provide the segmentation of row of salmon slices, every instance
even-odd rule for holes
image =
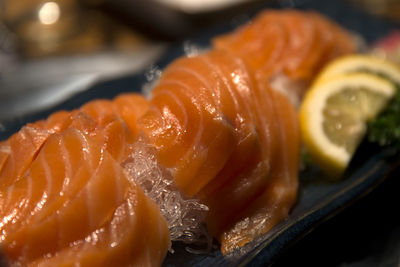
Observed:
[[[162,174],[161,180],[172,186],[159,193],[165,198],[173,190],[178,191],[184,201],[194,199],[207,210],[205,221],[198,217],[198,225],[205,223],[210,234],[220,242],[222,254],[226,254],[265,233],[287,216],[296,199],[298,184],[298,172],[300,141],[296,109],[285,94],[271,88],[270,83],[276,76],[283,75],[294,84],[308,84],[321,67],[334,57],[353,52],[356,48],[352,36],[337,25],[317,13],[288,10],[274,11],[268,10],[234,32],[214,39],[213,49],[197,56],[179,58],[167,67],[153,90],[150,101],[135,93],[121,95],[112,100],[94,100],[74,111],[59,111],[44,120],[29,124],[0,144],[0,246],[6,262],[16,266],[160,266],[170,247],[171,222],[159,200],[149,195],[147,189],[137,180],[140,172],[149,168],[145,161],[136,166],[133,158],[144,143],[151,147],[157,163],[168,174]],[[285,87],[300,99],[304,91],[300,87]]]

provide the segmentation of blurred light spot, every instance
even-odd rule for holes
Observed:
[[[42,24],[49,25],[53,24],[57,22],[60,16],[60,9],[58,4],[54,2],[48,2],[44,4],[43,4],[40,9],[38,13],[38,15],[39,19]]]

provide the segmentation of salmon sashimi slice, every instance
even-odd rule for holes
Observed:
[[[103,99],[99,99],[97,100],[93,100],[83,105],[80,109],[80,111],[86,114],[90,117],[95,121],[97,125],[105,125],[112,121],[114,121],[117,117],[117,113],[114,106],[113,102],[111,100]]]
[[[132,132],[133,136],[137,134],[137,127],[136,123],[137,119],[141,117],[147,110],[149,105],[148,101],[142,96],[136,93],[127,93],[117,96],[114,100],[101,99],[97,100],[93,100],[82,106],[79,110],[87,114],[95,120],[98,124],[103,125],[118,118],[123,120]]]
[[[140,117],[147,111],[149,103],[142,95],[135,93],[126,93],[118,96],[111,100],[104,99],[94,100],[87,103],[80,108],[72,111],[59,111],[51,115],[46,119],[33,123],[29,123],[28,126],[41,129],[45,129],[53,133],[59,132],[69,127],[78,114],[76,113],[83,113],[89,117],[98,125],[103,126],[114,120],[121,119],[129,128],[134,136],[136,136],[137,132],[136,120]]]
[[[65,124],[66,128],[73,128],[81,131],[96,139],[98,143],[102,144],[102,148],[108,151],[114,159],[121,163],[132,153],[132,145],[136,139],[136,138],[122,119],[114,115],[103,120],[100,119],[96,121],[86,113],[82,111],[78,111],[77,113],[72,113]]]
[[[277,92],[274,92],[274,103],[278,103],[277,116],[283,118],[280,127],[280,140],[281,148],[276,155],[276,159],[269,175],[270,178],[263,192],[259,195],[240,212],[238,212],[230,225],[221,231],[218,237],[221,243],[221,250],[223,254],[229,253],[235,249],[246,244],[262,234],[268,231],[282,220],[287,217],[296,199],[298,187],[298,172],[300,141],[297,118],[297,113],[294,108],[284,96]],[[235,190],[239,190],[242,188],[238,185]],[[215,220],[210,215],[209,220]]]
[[[238,104],[234,116],[228,116],[231,120],[235,121],[235,129],[240,137],[235,144],[235,150],[221,172],[211,181],[207,185],[200,193],[201,198],[214,193],[224,186],[227,181],[231,181],[247,170],[254,168],[258,165],[263,166],[264,172],[267,173],[268,169],[266,162],[270,161],[275,149],[276,127],[272,106],[269,102],[267,97],[261,98],[260,93],[266,95],[269,91],[260,91],[254,78],[241,60],[230,54],[220,51],[211,52],[205,56],[210,62],[213,62],[213,70],[218,71],[228,84],[232,93],[232,97]],[[259,99],[267,99],[262,104]],[[268,117],[266,114],[272,114]],[[261,189],[263,185],[259,185]]]
[[[25,178],[14,184],[7,189],[8,197],[8,201],[11,205],[5,213],[5,217],[9,217],[12,212],[20,207],[20,203],[24,203],[13,222],[8,228],[4,227],[5,232],[10,233],[6,239],[20,231],[33,226],[34,221],[41,221],[58,210],[68,201],[81,192],[90,179],[90,174],[98,169],[101,155],[100,147],[92,142],[88,142],[88,139],[78,131],[70,128],[65,134],[58,134],[51,136],[37,158],[31,166]],[[83,218],[87,218],[86,214]],[[20,227],[23,225],[27,227]]]
[[[254,70],[258,70],[255,73],[258,79],[263,81],[272,75],[275,72],[280,59],[284,54],[290,38],[288,30],[279,18],[279,11],[268,11],[268,15],[259,16],[259,23],[252,21],[236,30],[236,32],[226,34],[213,39],[213,44],[214,48],[228,51],[244,59],[249,66]]]
[[[232,152],[237,137],[232,122],[221,110],[220,94],[218,90],[222,84],[212,83],[214,73],[208,71],[208,65],[193,58],[181,58],[174,62],[165,70],[163,75],[153,91],[149,110],[138,122],[139,127],[146,137],[158,150],[158,156],[161,164],[171,169],[176,184],[186,195],[191,197],[198,193],[201,188],[221,170]]]
[[[160,217],[157,206],[143,194],[137,186],[131,189],[128,193],[128,197],[124,203],[115,210],[112,220],[103,227],[95,231],[89,235],[83,240],[76,241],[68,247],[58,252],[53,257],[43,257],[31,263],[30,266],[54,266],[58,265],[67,266],[73,266],[76,264],[83,266],[160,266],[166,254],[169,243],[169,237],[165,221]]]
[[[53,134],[61,131],[69,127],[76,116],[78,112],[76,111],[68,112],[70,111],[60,111],[53,114],[45,120],[38,121],[34,123],[29,123],[19,131],[13,135],[6,141],[2,143],[0,154],[6,156],[8,160],[2,163],[2,168],[0,168],[0,188],[2,185],[6,187],[14,182],[18,181],[36,157],[46,140]],[[96,128],[93,124],[84,126],[87,130]]]
[[[64,111],[59,111],[54,113],[50,115],[47,119],[36,122],[28,125],[35,126],[38,128],[49,130],[51,133],[59,132],[67,127],[68,127],[68,120],[74,112],[75,111],[66,111],[62,110]]]
[[[330,60],[341,55],[351,53],[356,51],[356,43],[350,34],[332,21],[313,12],[304,12],[292,10],[286,10],[278,11],[268,10],[259,14],[254,20],[231,33],[217,37],[212,41],[215,48],[227,50],[237,55],[247,62],[256,74],[256,76],[261,83],[265,83],[274,76],[280,74],[286,74],[293,82],[303,84],[309,84],[320,68]],[[302,90],[297,94],[303,95]]]
[[[0,170],[0,188],[4,188],[21,178],[26,170],[34,159],[46,140],[51,134],[49,131],[30,126],[24,126],[21,130],[10,137],[7,141],[2,153],[5,157],[2,168]]]
[[[129,131],[122,121],[118,120],[111,122],[104,127],[100,127],[96,128],[96,123],[83,113],[79,112],[70,118],[70,129],[76,129],[88,135],[100,145],[102,149],[107,151],[117,162],[121,163],[132,151],[131,145],[134,139]],[[58,161],[50,166],[45,165],[47,170],[52,170],[59,175],[59,178],[66,177],[70,181],[66,184],[71,184],[71,173],[61,171],[65,169],[62,164],[68,164],[70,169],[71,168],[78,172],[77,177],[82,173],[85,175],[88,171],[85,161],[81,164],[80,162],[85,154],[79,154],[80,150],[85,151],[89,151],[90,145],[84,146],[77,141],[80,141],[71,138],[63,143],[51,147],[42,153],[40,153],[40,160],[46,161],[44,157],[50,159],[59,155]],[[25,188],[31,180],[30,173],[28,178],[13,184],[7,189],[7,193],[16,188]],[[20,199],[13,200],[9,197],[8,201],[14,205],[19,205],[24,200]],[[32,169],[37,171],[37,176],[44,178],[41,174],[45,171],[41,167]],[[65,156],[65,152],[71,152],[66,148],[75,147],[74,153],[68,153],[69,157]],[[41,187],[32,189],[35,192],[39,192],[44,193]],[[39,178],[37,178],[34,185],[38,186],[41,184]],[[16,207],[13,206],[7,210],[11,214]],[[3,202],[2,209],[6,212],[7,206]],[[64,195],[67,189],[64,187],[60,194]],[[59,208],[62,202],[54,202],[59,204],[54,208]],[[79,191],[68,191],[72,194],[75,194]],[[46,193],[46,200],[50,197],[49,193]],[[46,216],[50,213],[46,213],[42,217]],[[51,213],[51,209],[46,209]],[[23,195],[17,195],[22,198]],[[22,211],[18,213],[24,214]],[[14,223],[13,226],[18,225]]]
[[[110,154],[117,162],[122,163],[132,152],[133,147],[132,146],[136,139],[125,123],[121,120],[116,120],[111,122],[102,129],[100,130],[98,135],[102,137],[103,148],[107,150]]]
[[[112,220],[104,227],[87,236],[84,240],[79,241],[67,248],[59,252],[55,256],[48,258],[42,258],[31,263],[30,266],[53,266],[57,265],[70,266],[79,263],[79,266],[160,266],[165,256],[169,242],[168,233],[163,231],[166,227],[165,221],[160,218],[157,212],[157,206],[146,198],[142,193],[132,192],[132,197],[117,209]]]
[[[125,175],[121,167],[96,139],[75,129],[69,128],[61,133],[52,135],[48,140],[23,179],[10,188],[7,193],[10,202],[17,203],[9,208],[10,212],[2,213],[2,218],[8,218],[15,209],[19,209],[13,219],[13,223],[2,227],[2,246],[10,261],[25,264],[43,257],[47,254],[55,254],[59,251],[69,247],[76,241],[85,240],[87,236],[111,221],[115,212],[131,194],[128,192],[132,186],[136,186]],[[157,233],[164,232],[160,237],[165,241],[165,236],[168,231],[166,225],[164,230],[160,230],[157,224]],[[137,199],[131,199],[129,203],[134,203]],[[169,244],[162,248],[165,252]],[[157,210],[159,219],[163,219]]]
[[[124,121],[129,128],[133,135],[133,136],[137,136],[138,134],[137,120],[144,115],[147,111],[149,107],[149,101],[139,94],[133,93],[126,93],[118,96],[113,100],[114,105],[120,118]]]
[[[276,175],[275,166],[281,162],[279,155],[284,148],[285,153],[292,153],[281,143],[291,141],[281,137],[281,128],[286,126],[283,121],[290,120],[289,124],[296,118],[294,113],[289,117],[280,116],[279,110],[284,109],[295,110],[286,97],[282,96],[277,100],[274,94],[279,94],[266,87],[258,89],[256,81],[251,79],[251,75],[245,73],[242,66],[241,80],[248,80],[247,88],[253,84],[251,88],[252,93],[247,99],[247,103],[251,104],[254,117],[254,121],[248,123],[253,123],[256,131],[259,135],[259,149],[261,153],[252,153],[246,158],[242,160],[244,164],[236,164],[239,160],[241,150],[238,150],[238,154],[231,158],[232,161],[226,165],[227,171],[222,172],[203,189],[200,199],[209,207],[209,213],[206,220],[209,231],[221,241],[223,248],[227,246],[222,237],[226,231],[229,231],[231,224],[236,223],[241,224],[242,220],[238,215],[246,210],[270,184],[270,180]],[[294,195],[296,195],[297,185],[297,177],[298,165],[292,166],[285,165],[286,168],[292,168],[290,180],[294,183],[287,187],[288,192],[295,188]],[[235,68],[234,61],[229,62],[226,60],[222,68],[228,69]],[[223,253],[229,252],[237,246],[233,246],[228,249],[222,249]],[[295,127],[290,126],[295,133],[299,130]],[[240,69],[238,65],[239,59],[236,63],[236,68]],[[298,148],[292,152],[298,154]],[[251,237],[253,239],[258,236],[256,234]],[[229,174],[229,169],[235,170]],[[277,203],[278,210],[281,203]],[[230,60],[235,57],[229,56]],[[298,156],[295,163],[298,163]],[[243,92],[239,90],[239,93],[243,94]],[[238,147],[243,144],[238,143]],[[278,172],[278,177],[282,174]]]
[[[137,121],[147,110],[149,105],[147,100],[141,95],[134,93],[128,93],[117,96],[114,100],[99,99],[91,101],[81,107],[79,111],[82,115],[87,115],[94,121],[96,130],[92,130],[93,134],[98,130],[102,134],[96,134],[101,140],[98,141],[104,144],[104,148],[108,150],[115,159],[121,163],[132,153],[132,144],[136,139],[138,134]],[[77,129],[81,129],[80,127],[76,127]]]
[[[308,74],[315,75],[315,71],[308,69],[314,65],[312,65],[307,68],[303,62],[311,61],[310,60],[309,56],[318,51],[312,50],[317,48],[319,44],[316,41],[317,36],[316,27],[308,17],[297,11],[290,10],[283,16],[281,16],[281,20],[290,34],[290,42],[288,43],[284,57],[279,60],[280,68],[287,76],[294,80],[309,79]]]
[[[53,114],[46,119],[34,123],[30,123],[8,139],[6,143],[1,145],[0,154],[0,186],[7,186],[19,179],[35,158],[42,146],[51,135],[62,131],[70,127],[74,127],[87,133],[96,131],[96,129],[100,129],[106,134],[99,137],[105,139],[104,144],[110,152],[122,162],[131,151],[129,145],[131,145],[136,137],[137,131],[136,120],[148,109],[148,101],[138,94],[132,93],[116,97],[114,101],[104,100],[96,100],[88,103],[80,109],[71,111],[60,111]],[[120,141],[118,146],[109,146],[107,140]],[[119,131],[109,129],[115,127],[120,127]],[[120,150],[124,147],[124,151]]]
[[[291,152],[281,143],[288,142],[298,142],[298,140],[285,140],[299,135],[297,127],[291,126],[295,117],[294,109],[287,98],[279,94],[280,98],[274,96],[277,94],[265,85],[261,87],[246,63],[232,53],[222,50],[214,50],[195,57],[181,58],[170,65],[164,72],[153,92],[149,110],[138,122],[139,127],[145,134],[145,140],[155,147],[160,164],[168,168],[178,189],[190,197],[198,197],[209,209],[206,221],[209,232],[220,240],[225,249],[224,253],[229,252],[238,245],[223,239],[224,234],[230,231],[231,226],[242,221],[241,215],[271,186],[272,181],[286,172],[290,173],[288,180],[293,183],[287,185],[288,193],[283,196],[286,202],[276,202],[277,209],[287,209],[286,203],[293,203],[292,197],[297,189],[297,165],[289,165],[287,161],[282,163],[282,154],[286,155]],[[213,118],[222,118],[229,123],[229,129],[223,124],[214,124]],[[228,141],[218,137],[225,131],[233,137]],[[282,136],[282,132],[288,130],[289,124],[294,136]],[[213,149],[204,155],[202,147]],[[287,109],[292,110],[284,114],[278,109]],[[211,142],[204,138],[206,134],[212,137]],[[284,165],[284,169],[275,167]],[[298,154],[298,147],[293,153]],[[282,186],[282,191],[287,189]],[[188,162],[188,154],[191,158]]]

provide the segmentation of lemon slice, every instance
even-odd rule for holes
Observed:
[[[342,57],[335,60],[322,70],[321,74],[317,78],[314,82],[314,84],[321,83],[330,78],[343,73],[359,72],[372,73],[387,79],[396,84],[400,86],[400,67],[393,63],[389,61],[372,56],[366,55],[355,54]]]
[[[340,74],[330,78],[327,78],[322,82],[315,83],[307,93],[302,104],[300,111],[300,124],[303,140],[308,152],[315,162],[325,171],[333,176],[338,176],[342,173],[366,131],[366,122],[374,118],[386,105],[389,99],[394,95],[396,88],[394,84],[386,79],[380,77],[373,74],[356,72]]]

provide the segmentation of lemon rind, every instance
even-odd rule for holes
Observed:
[[[324,132],[322,127],[323,117],[322,109],[324,108],[327,98],[343,89],[343,86],[347,87],[362,87],[378,93],[385,95],[388,99],[394,95],[396,89],[392,82],[373,74],[367,73],[352,72],[352,73],[339,74],[335,76],[325,79],[323,83],[318,83],[313,86],[305,97],[302,108],[300,112],[301,120],[304,121],[302,132],[305,133],[304,140],[306,146],[310,152],[311,157],[324,169],[331,172],[339,172],[345,168],[350,160],[351,156],[343,147],[338,146],[331,142]]]
[[[400,85],[400,67],[395,64],[383,59],[378,58],[373,56],[365,55],[349,55],[338,59],[334,61],[326,67],[316,79],[314,83],[315,84],[323,83],[326,80],[330,78],[344,73],[357,72],[363,72],[367,71],[374,72],[378,74],[382,74],[395,83]]]

